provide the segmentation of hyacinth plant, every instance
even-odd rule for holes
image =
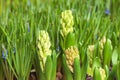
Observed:
[[[120,51],[119,53],[120,47],[120,27],[119,29],[120,23],[119,24],[120,18],[119,19],[120,6],[119,8],[120,0],[94,0],[96,1],[90,0],[48,0],[11,0],[1,0],[0,3],[0,66],[0,80],[4,80],[5,77],[8,80],[13,80],[13,77],[19,80],[28,80],[28,78],[22,78],[28,76],[30,73],[31,65],[33,65],[32,69],[34,69],[37,75],[37,80],[46,80],[48,79],[55,80],[55,76],[56,64],[54,67],[54,75],[52,79],[50,77],[51,71],[50,67],[47,69],[46,65],[50,65],[56,61],[56,54],[60,52],[62,53],[57,57],[61,58],[62,66],[63,73],[64,79],[62,80],[85,80],[86,75],[90,75],[95,80],[113,80],[115,79],[120,80]],[[51,45],[47,46],[51,49],[47,49],[49,53],[50,50],[51,55],[46,55],[44,54],[42,55],[40,51],[41,49],[39,44],[41,40],[38,40],[39,35],[38,26],[41,32],[43,30],[47,31],[50,37]],[[60,14],[62,10],[63,12],[61,15],[61,21],[60,18]],[[64,12],[65,9],[71,9]],[[58,45],[60,40],[60,46]],[[101,72],[103,73],[101,77]],[[59,62],[58,65],[59,68]],[[52,67],[53,69],[53,64]]]
[[[106,37],[103,37],[98,43],[94,45],[89,45],[88,47],[88,51],[87,49],[89,57],[89,62],[88,69],[87,73],[92,76],[94,80],[114,80],[115,76],[118,76],[119,70],[118,69],[119,63],[118,54],[118,50],[119,46],[118,48],[115,47],[113,51],[113,47],[110,39],[106,39]],[[116,78],[119,79],[119,77]],[[116,71],[117,69],[118,71]],[[101,73],[102,71],[102,75]]]
[[[60,36],[60,43],[62,50],[62,54],[63,52],[62,56],[62,60],[63,68],[62,66],[64,73],[64,80],[80,80],[85,78],[85,75],[84,75],[86,72],[86,65],[88,63],[86,63],[85,59],[84,61],[86,64],[82,65],[81,67],[80,62],[80,60],[79,51],[77,43],[76,34],[74,31],[74,26],[73,28],[74,23],[73,14],[72,16],[72,11],[70,10],[66,10],[62,12],[61,17],[61,21]],[[87,60],[87,56],[85,56],[86,58]]]
[[[35,64],[34,62],[36,70],[36,71],[38,75],[37,76],[39,80],[55,80],[56,78],[56,72],[57,58],[55,51],[51,49],[51,44],[49,36],[47,32],[48,31],[42,30],[40,30],[37,35],[36,44],[36,46],[37,54],[35,54],[36,58],[35,59]]]

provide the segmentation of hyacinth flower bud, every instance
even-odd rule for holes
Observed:
[[[89,57],[89,58],[90,63],[88,64],[92,65],[93,55],[95,49],[95,45],[89,45],[87,49]]]
[[[70,10],[65,10],[65,11],[61,13],[61,22],[60,20],[61,24],[60,33],[61,34],[60,38],[61,36],[60,40],[60,44],[62,49],[64,50],[72,46],[76,46],[76,40],[77,42],[76,37],[76,36],[74,32],[73,31],[74,19],[73,21],[72,11]]]
[[[105,70],[100,67],[101,68],[97,68],[97,66],[94,70],[93,79],[96,80],[106,80],[106,75]]]
[[[105,42],[106,44],[106,37],[104,36],[100,41],[100,45],[102,50],[104,47]]]
[[[65,54],[67,62],[67,64],[71,72],[73,72],[74,59],[77,58],[79,58],[79,53],[77,47],[73,46],[71,46],[71,47],[65,50]]]
[[[36,69],[38,72],[39,77],[37,78],[40,80],[55,80],[56,78],[56,72],[57,58],[56,52],[53,50],[53,51],[50,49],[51,45],[50,39],[48,33],[46,31],[42,30],[39,32],[39,35],[37,39],[37,45],[38,51],[37,52],[39,59],[39,61],[36,62],[39,62],[40,61],[40,66],[38,63],[39,68],[38,66]]]
[[[49,36],[47,32],[43,30],[42,29],[39,33],[39,35],[37,39],[37,45],[38,51],[37,51],[40,61],[41,69],[43,70],[44,69],[47,57],[47,56],[51,56],[51,52],[52,53],[50,48],[51,46],[50,40]]]
[[[64,37],[65,37],[69,34],[67,33],[73,32],[73,27],[74,23],[73,19],[72,12],[71,10],[65,10],[64,13],[63,11],[61,15],[62,19],[61,17],[61,22],[62,28],[61,26],[60,32],[63,38]]]
[[[78,48],[75,46],[71,46],[70,48],[66,49],[64,53],[66,54],[63,54],[62,58],[63,66],[64,76],[64,80],[81,80],[81,71],[80,62]]]
[[[103,60],[103,52],[104,46],[106,42],[106,37],[104,35],[101,40],[99,42],[97,46],[98,53],[101,60]]]
[[[92,76],[93,73],[92,68],[94,55],[95,47],[95,45],[88,45],[87,51],[88,59],[89,63],[87,64],[89,64],[87,70],[87,74]]]

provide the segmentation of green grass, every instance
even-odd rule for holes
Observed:
[[[1,0],[0,4],[2,4],[0,7],[0,56],[2,55],[2,51],[4,51],[2,47],[2,45],[4,45],[8,53],[7,61],[5,65],[4,65],[0,66],[0,70],[6,65],[9,65],[9,70],[7,70],[11,72],[10,76],[12,74],[16,75],[14,76],[19,79],[19,77],[26,76],[25,78],[21,79],[22,80],[27,80],[28,77],[30,72],[31,66],[33,65],[35,57],[32,55],[36,53],[36,37],[38,34],[37,32],[40,30],[44,30],[48,31],[51,41],[52,45],[51,49],[56,50],[59,46],[59,42],[60,38],[59,34],[60,24],[61,12],[65,10],[72,10],[72,11],[74,18],[74,30],[77,36],[79,51],[80,55],[86,55],[83,53],[86,53],[86,49],[88,45],[97,43],[103,36],[105,36],[110,39],[111,39],[113,47],[113,49],[117,47],[119,51],[120,47],[120,13],[119,15],[120,9],[120,0],[12,0],[14,1],[6,0],[7,1]],[[109,15],[105,14],[105,13],[106,8],[110,10],[110,14]],[[0,58],[0,63],[5,61],[1,58]],[[14,55],[14,47],[16,52]]]

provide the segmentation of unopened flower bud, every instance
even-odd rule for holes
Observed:
[[[92,64],[93,60],[92,62],[93,58],[93,54],[95,49],[95,45],[89,45],[87,49],[89,57],[90,65],[92,65]]]
[[[63,12],[62,11],[61,18],[62,16],[61,20],[61,24],[62,26],[60,32],[63,37],[67,36],[68,33],[73,32],[73,27],[74,23],[73,19],[72,12],[71,10],[67,10]]]
[[[48,55],[51,55],[51,48],[50,50],[51,45],[49,36],[47,32],[43,30],[39,32],[39,35],[37,40],[37,44],[38,52],[37,50],[40,61],[40,64],[42,69],[42,71],[45,65],[46,60]]]
[[[79,52],[77,47],[73,46],[71,46],[71,47],[65,50],[65,53],[67,61],[68,66],[71,72],[73,72],[74,59],[77,58],[79,58]]]

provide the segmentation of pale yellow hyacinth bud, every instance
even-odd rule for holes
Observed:
[[[73,46],[71,46],[71,47],[65,50],[65,55],[67,60],[67,64],[71,72],[73,72],[74,59],[77,58],[79,58],[79,52],[77,47]]]
[[[92,65],[93,55],[95,49],[95,45],[89,45],[87,49],[89,57],[90,65]]]
[[[63,37],[67,36],[68,33],[73,32],[73,27],[74,23],[73,19],[72,12],[71,10],[65,10],[63,13],[62,11],[61,18],[62,16],[61,20],[61,24],[62,26],[60,32]]]
[[[87,49],[90,53],[93,53],[95,48],[95,45],[89,45]]]
[[[103,57],[103,51],[104,45],[106,42],[106,37],[105,36],[100,40],[99,45],[100,43],[100,54],[102,60]]]
[[[50,54],[52,53],[50,48],[51,46],[50,40],[49,36],[47,32],[43,30],[42,29],[39,33],[39,35],[37,39],[37,45],[38,51],[37,51],[39,56],[40,62],[40,64],[42,69],[42,71],[45,65],[46,60],[48,55],[52,55]]]
[[[100,67],[99,69],[102,80],[105,80],[106,76],[105,70],[104,69]]]
[[[100,41],[100,45],[103,50],[104,47],[105,42],[106,44],[106,37],[104,36]]]

